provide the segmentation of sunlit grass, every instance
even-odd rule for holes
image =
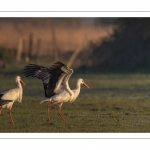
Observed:
[[[13,111],[13,117],[15,122],[15,126],[11,125],[7,109],[4,109],[0,118],[0,132],[12,132],[16,133],[20,132],[33,133],[45,133],[49,132],[58,133],[83,133],[92,132],[96,133],[107,132],[115,132],[119,133],[130,132],[150,132],[150,126],[149,128],[150,120],[150,75],[148,74],[74,74],[71,78],[69,83],[72,89],[74,88],[76,83],[77,78],[83,78],[86,83],[90,86],[90,90],[82,86],[80,95],[74,103],[64,103],[62,109],[62,114],[67,121],[67,123],[64,123],[57,113],[58,109],[58,105],[51,107],[51,122],[49,123],[46,122],[47,116],[47,108],[45,104],[40,105],[39,102],[45,99],[42,85],[41,81],[35,78],[26,78],[22,75],[22,71],[17,71],[12,73],[7,70],[0,74],[0,92],[16,86],[14,79],[15,75],[21,75],[23,79],[27,86],[23,88],[24,90],[22,103],[14,102]]]

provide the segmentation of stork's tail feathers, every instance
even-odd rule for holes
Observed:
[[[51,99],[45,99],[47,100],[43,100],[39,103],[41,104],[46,103],[50,103],[51,101]]]

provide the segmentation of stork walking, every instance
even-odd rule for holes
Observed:
[[[2,109],[7,108],[9,109],[9,115],[13,126],[14,124],[14,123],[12,115],[12,107],[14,102],[16,101],[21,102],[22,100],[23,89],[22,88],[21,83],[25,85],[25,84],[21,78],[20,76],[16,76],[15,80],[17,84],[17,87],[13,89],[7,90],[9,91],[5,91],[1,93],[0,94],[0,114],[2,113]]]
[[[50,107],[55,104],[57,104],[59,105],[58,114],[62,119],[65,123],[66,121],[62,115],[61,113],[61,109],[64,102],[74,102],[78,96],[80,92],[80,88],[81,84],[85,86],[85,87],[89,89],[89,86],[85,83],[83,79],[79,78],[77,81],[75,90],[71,90],[68,83],[70,77],[73,73],[73,70],[66,65],[61,62],[57,62],[53,64],[49,69],[45,67],[33,64],[28,64],[30,65],[25,66],[24,71],[24,75],[27,77],[32,76],[30,77],[35,77],[42,80],[44,88],[45,94],[45,96],[47,99],[41,101],[40,104],[45,103],[47,104],[48,118],[47,120],[49,123],[50,119]]]

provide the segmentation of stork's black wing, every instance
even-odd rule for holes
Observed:
[[[12,100],[2,100],[1,97],[5,94],[0,93],[0,107],[4,105],[10,103],[8,102],[12,102]]]
[[[25,66],[24,70],[22,71],[24,71],[24,75],[27,77],[32,76],[30,77],[35,77],[42,80],[44,88],[44,89],[46,93],[48,82],[49,84],[50,74],[49,69],[45,67],[33,64],[28,64],[30,65]],[[45,92],[45,96],[47,97],[46,94]]]
[[[0,100],[0,106],[2,106],[9,103],[10,102],[14,101],[12,100]]]
[[[60,81],[62,76],[67,73],[68,73],[68,67],[64,64],[60,62],[57,62],[53,64],[50,68],[51,69],[49,69],[45,67],[33,64],[30,64],[26,66],[25,67],[23,71],[24,71],[24,74],[27,78],[28,76],[35,77],[42,80],[43,82],[43,84],[45,92],[45,97],[49,97],[48,98],[54,95],[55,95],[55,89],[58,85],[59,81]]]

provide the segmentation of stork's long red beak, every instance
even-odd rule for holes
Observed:
[[[26,86],[26,85],[23,80],[20,80],[21,83]]]
[[[87,88],[90,89],[88,85],[85,83],[82,84]]]

